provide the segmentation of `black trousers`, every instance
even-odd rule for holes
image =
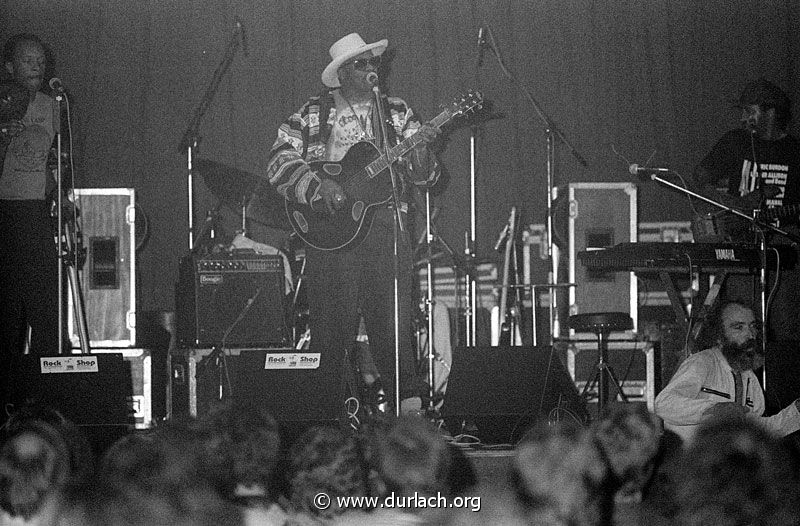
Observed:
[[[328,252],[308,248],[306,254],[307,296],[309,307],[309,324],[311,331],[311,350],[322,354],[322,366],[343,364],[345,349],[352,349],[359,326],[360,316],[364,318],[370,351],[390,400],[394,401],[395,350],[394,295],[394,254],[393,212],[389,209],[382,209],[377,212],[370,232],[361,244],[349,250]],[[412,251],[408,242],[401,237],[398,242],[400,309],[399,323],[400,347],[400,399],[420,395],[416,382],[416,365],[413,332],[411,323],[413,310],[412,277],[413,268]]]
[[[31,328],[30,352],[36,354],[58,354],[58,268],[57,251],[53,235],[48,203],[44,200],[4,201],[0,202],[0,343],[3,353],[23,353],[29,324]]]

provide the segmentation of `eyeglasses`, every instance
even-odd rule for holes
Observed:
[[[373,56],[373,57],[362,59],[357,59],[347,63],[346,65],[352,65],[354,69],[361,71],[366,71],[370,65],[375,68],[379,68],[381,64],[381,56]]]

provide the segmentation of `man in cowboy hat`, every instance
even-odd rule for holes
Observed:
[[[312,171],[309,161],[340,161],[357,142],[370,141],[383,152],[381,122],[378,116],[377,85],[382,56],[388,45],[386,39],[367,44],[358,33],[351,33],[336,41],[329,49],[331,61],[320,76],[327,90],[320,95],[312,97],[281,125],[269,156],[265,179],[289,201],[310,206],[314,213],[331,215],[351,213],[347,193],[341,184],[320,171]],[[372,392],[385,407],[393,407],[395,364],[394,274],[394,248],[395,216],[393,208],[380,205],[375,213],[372,225],[364,239],[339,250],[321,250],[310,245],[306,251],[306,292],[310,309],[311,351],[322,353],[322,366],[340,372],[346,350],[353,346],[362,317],[365,324],[371,353],[384,380],[372,384]],[[396,164],[398,174],[403,181],[399,214],[405,218],[410,200],[404,199],[416,184],[434,184],[440,173],[438,162],[428,147],[438,132],[428,124],[423,125],[404,100],[393,97],[380,97],[381,108],[386,119],[385,133],[391,145],[416,133],[422,140]],[[412,307],[412,249],[407,232],[398,235],[398,289],[400,293],[398,329],[400,398],[409,409],[420,406],[420,389],[416,381],[411,323]],[[389,177],[385,170],[379,177]]]

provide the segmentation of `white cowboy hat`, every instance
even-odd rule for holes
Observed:
[[[338,77],[338,70],[344,62],[367,51],[371,51],[373,56],[379,56],[383,54],[388,45],[388,40],[384,39],[371,44],[367,44],[358,33],[352,33],[343,37],[332,45],[329,50],[332,60],[324,70],[321,76],[322,81],[325,86],[333,88],[341,87]]]

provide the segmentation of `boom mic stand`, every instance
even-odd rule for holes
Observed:
[[[583,167],[588,166],[587,162],[571,143],[557,127],[553,119],[547,114],[525,86],[521,84],[507,69],[493,35],[491,28],[487,24],[486,28],[489,46],[496,58],[504,75],[522,92],[534,108],[536,113],[545,126],[546,140],[547,200],[547,251],[550,267],[548,274],[548,306],[550,337],[550,346],[554,338],[560,334],[560,325],[556,297],[556,289],[569,287],[571,284],[557,282],[558,270],[558,261],[555,254],[553,238],[554,222],[554,202],[557,196],[557,189],[555,185],[555,143],[557,138]],[[537,303],[536,298],[531,298],[534,308]]]
[[[648,178],[663,185],[676,190],[688,196],[699,199],[720,209],[748,221],[759,235],[759,244],[760,266],[759,270],[760,292],[760,300],[762,311],[762,352],[766,353],[767,325],[768,314],[766,310],[766,279],[767,259],[766,232],[770,231],[784,236],[795,243],[800,243],[800,238],[778,227],[759,220],[757,216],[751,216],[734,208],[666,180],[658,175],[658,173],[671,173],[669,169],[653,169],[641,168],[636,165],[631,165],[630,170],[631,174],[637,174],[644,179]],[[762,386],[766,389],[766,385]]]
[[[390,161],[386,163],[392,186],[392,207],[395,218],[393,232],[394,241],[393,260],[394,290],[394,340],[395,344],[394,355],[395,360],[394,389],[394,397],[395,415],[400,416],[400,332],[399,263],[399,247],[400,235],[406,231],[400,208],[400,182],[394,169],[394,163]],[[381,135],[382,148],[386,159],[391,160],[389,141],[389,134],[386,128],[386,117],[383,105],[383,99],[376,74],[373,87],[379,123],[379,128]]]
[[[240,22],[237,18],[236,26],[220,63],[214,73],[211,81],[194,113],[192,120],[183,135],[179,145],[179,151],[186,151],[187,161],[187,191],[188,213],[187,221],[188,229],[188,248],[191,252],[194,247],[194,183],[193,162],[194,154],[199,144],[199,127],[204,116],[213,101],[216,92],[232,62],[238,47],[243,46],[244,40],[244,30]]]

